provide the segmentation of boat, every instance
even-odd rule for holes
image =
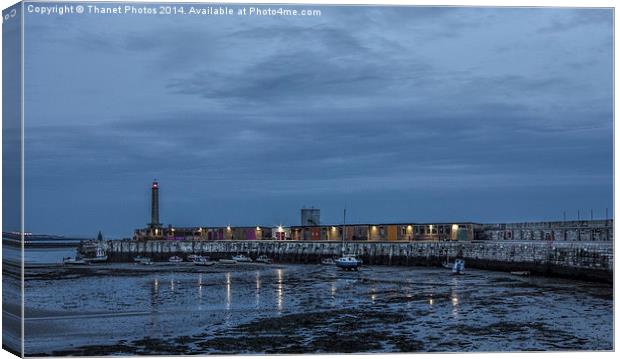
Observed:
[[[341,254],[341,258],[336,259],[335,263],[337,267],[345,270],[355,270],[357,271],[362,264],[362,261],[358,259],[352,254],[344,254],[344,245],[346,230],[346,208],[344,209],[343,222],[342,241]]]
[[[183,259],[177,256],[173,256],[169,258],[168,261],[172,263],[178,263],[183,262]]]
[[[462,259],[455,259],[455,260],[452,267],[452,273],[455,274],[463,274],[465,266],[465,261]]]
[[[133,261],[136,263],[140,263],[146,261],[146,260],[150,260],[150,258],[142,256],[135,256],[137,257],[133,257]]]
[[[107,254],[106,254],[104,249],[99,246],[98,246],[95,253],[95,257],[85,258],[83,259],[86,261],[90,263],[95,263],[106,262],[108,258]]]
[[[265,255],[261,255],[254,261],[260,263],[271,264],[272,262],[272,260]]]
[[[73,258],[71,257],[64,257],[63,260],[63,264],[68,265],[78,265],[89,264],[85,260],[78,256],[77,256]]]
[[[219,263],[226,264],[236,264],[237,262],[233,259],[221,259],[220,258]]]
[[[321,259],[321,264],[324,265],[335,265],[335,261],[331,257],[329,258],[325,258]]]
[[[243,255],[244,254],[240,254],[233,256],[232,259],[233,260],[238,263],[241,262],[252,262],[252,259]]]
[[[194,265],[201,266],[210,266],[215,264],[215,262],[208,261],[208,259],[207,258],[202,256],[197,256],[200,258],[195,258],[193,261]]]
[[[152,265],[154,262],[150,259],[152,258],[146,258],[144,259],[137,264],[144,265]]]
[[[187,257],[187,259],[189,262],[202,261],[202,259],[208,259],[201,255],[192,254]]]
[[[338,258],[335,262],[336,266],[345,270],[358,270],[362,263],[362,261],[358,259],[353,255],[343,255],[342,257]]]

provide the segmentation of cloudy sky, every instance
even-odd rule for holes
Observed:
[[[612,41],[613,11],[601,9],[503,8],[347,7],[319,7],[322,17],[300,17],[46,16],[27,14],[25,23],[26,229],[35,232],[93,235],[100,229],[109,236],[126,236],[149,221],[149,183],[156,177],[161,185],[161,221],[175,225],[298,225],[300,207],[320,207],[323,223],[339,223],[346,205],[349,222],[386,222],[465,221],[484,222],[561,219],[565,210],[568,218],[590,217],[590,208],[598,218],[612,207]]]

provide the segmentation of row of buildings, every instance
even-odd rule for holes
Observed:
[[[188,240],[303,240],[307,241],[316,240],[343,240],[343,227],[345,240],[354,241],[401,241],[424,240],[469,240],[474,239],[475,223],[437,224],[353,224],[344,226],[340,225],[315,225],[311,226],[271,227],[260,226],[252,227],[176,227],[170,226],[153,230],[149,228],[137,229],[134,234],[134,239],[140,240],[153,239]]]
[[[313,208],[301,210],[301,226],[284,226],[272,227],[268,226],[236,227],[229,226],[211,227],[175,227],[171,225],[163,226],[159,220],[159,183],[155,180],[151,186],[151,221],[146,228],[136,229],[133,238],[137,240],[159,239],[180,240],[332,240],[342,240],[344,230],[344,239],[352,241],[398,241],[427,240],[470,240],[474,238],[475,224],[471,223],[435,223],[431,224],[409,223],[375,224],[352,224],[344,226],[340,224],[326,225],[320,223],[320,210]]]
[[[217,226],[185,227],[163,226],[159,221],[159,184],[153,181],[151,189],[151,221],[146,228],[136,229],[133,238],[139,240],[161,239],[166,240],[291,240],[314,241],[338,241],[344,239],[350,241],[411,241],[428,240],[451,241],[486,240],[525,240],[608,241],[613,240],[613,220],[542,222],[503,224],[455,223],[391,223],[339,224],[320,224],[320,209],[301,209],[301,226]]]

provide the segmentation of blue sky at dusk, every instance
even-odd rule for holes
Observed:
[[[340,223],[344,205],[350,222],[490,222],[562,219],[563,210],[573,219],[581,209],[582,218],[602,217],[613,202],[612,9],[527,8],[321,7],[321,17],[190,17],[122,15],[45,16],[25,14],[25,87],[26,231],[93,236],[101,229],[107,236],[129,236],[149,221],[150,182],[157,177],[161,190],[161,222],[178,226],[297,225],[302,206],[320,208],[323,223]]]

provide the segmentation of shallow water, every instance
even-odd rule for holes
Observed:
[[[272,265],[248,264],[196,267],[189,264],[173,265],[163,263],[152,266],[128,264],[111,264],[73,268],[54,266],[31,268],[26,272],[26,355],[85,355],[136,354],[368,352],[437,351],[613,350],[612,286],[551,278],[517,277],[504,273],[468,269],[465,275],[455,276],[440,268],[372,266],[357,272],[343,272],[334,267],[317,265]]]

